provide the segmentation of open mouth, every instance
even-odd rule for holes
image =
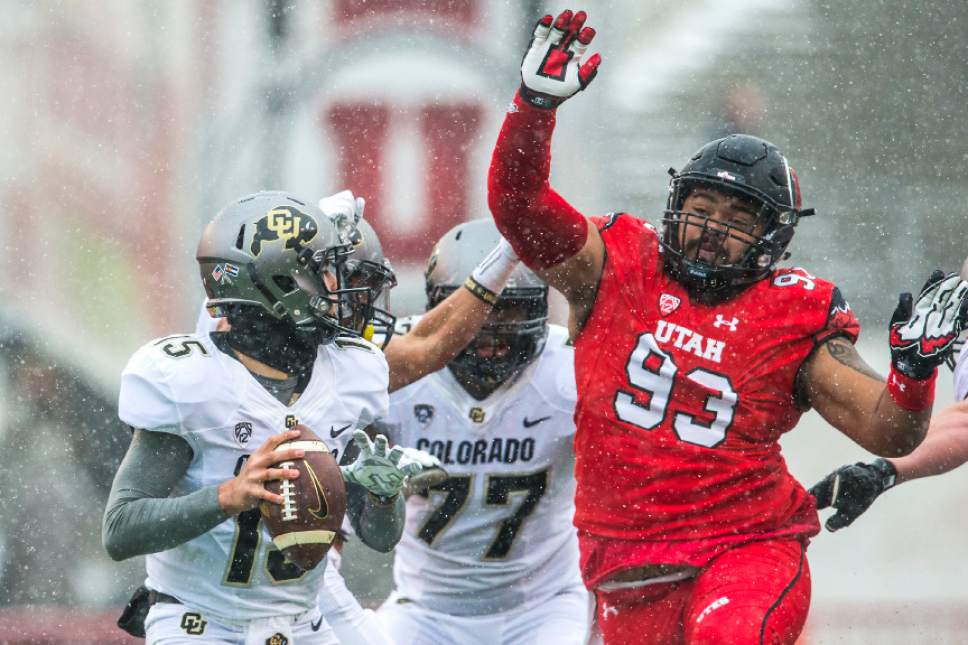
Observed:
[[[697,259],[698,259],[709,264],[715,264],[719,254],[715,248],[711,248],[701,245],[697,253]]]
[[[700,261],[713,265],[725,259],[722,241],[718,236],[713,237],[705,235],[695,242],[695,258]]]

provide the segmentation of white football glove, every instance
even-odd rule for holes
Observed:
[[[939,270],[935,270],[916,299],[909,293],[901,294],[898,305],[892,317],[889,338],[893,365],[898,372],[914,379],[922,380],[930,377],[951,351],[967,321],[968,315],[968,284],[956,274],[945,274]]]
[[[422,471],[424,467],[420,461],[412,458],[404,459],[404,449],[398,445],[388,450],[388,438],[379,433],[373,442],[362,429],[354,431],[353,440],[360,450],[360,454],[352,464],[341,467],[344,480],[362,486],[370,492],[382,498],[391,498],[398,494],[408,477]]]
[[[534,30],[532,41],[522,62],[521,71],[522,83],[519,96],[532,105],[541,108],[554,108],[587,86],[594,79],[602,57],[596,53],[581,65],[581,60],[595,35],[595,30],[584,26],[587,14],[583,11],[573,12],[565,9],[553,22],[551,15],[546,15],[539,20]]]
[[[336,223],[342,236],[349,238],[352,232],[356,230],[357,224],[362,218],[365,207],[365,199],[361,197],[355,197],[350,190],[344,190],[333,195],[321,198],[318,202],[319,209],[328,217]]]

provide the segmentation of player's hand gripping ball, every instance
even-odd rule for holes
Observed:
[[[283,497],[283,504],[260,503],[260,509],[270,535],[274,543],[288,560],[305,570],[312,569],[323,559],[336,538],[343,521],[346,507],[346,492],[342,474],[336,460],[324,442],[305,426],[297,425],[301,433],[298,438],[282,443],[279,448],[300,448],[306,452],[302,459],[279,463],[273,467],[299,470],[300,475],[295,479],[272,480],[265,483],[266,490]]]

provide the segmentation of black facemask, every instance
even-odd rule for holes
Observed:
[[[228,315],[230,330],[226,333],[228,345],[237,351],[274,368],[293,376],[308,376],[311,372],[322,336],[311,330],[305,331],[298,328],[288,319],[279,320],[259,308],[250,306],[237,308]]]

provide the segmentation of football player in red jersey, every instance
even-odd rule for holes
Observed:
[[[886,384],[857,354],[853,346],[860,326],[834,285],[798,268],[778,268],[800,218],[813,212],[802,208],[796,175],[774,145],[749,135],[734,135],[706,144],[672,179],[662,232],[625,213],[586,219],[549,186],[550,146],[558,105],[592,82],[601,58],[582,59],[595,31],[585,25],[584,11],[539,20],[521,69],[522,83],[500,131],[489,173],[489,203],[498,227],[522,260],[568,298],[578,386],[576,453],[576,516],[585,584],[597,594],[599,623],[607,643],[794,643],[806,618],[811,587],[804,546],[820,530],[813,499],[787,470],[777,441],[811,405],[839,430],[870,451],[883,456],[906,455],[922,440],[929,420],[936,370],[965,321],[967,285],[956,276],[932,275],[917,299],[903,295],[891,323],[892,370]]]

